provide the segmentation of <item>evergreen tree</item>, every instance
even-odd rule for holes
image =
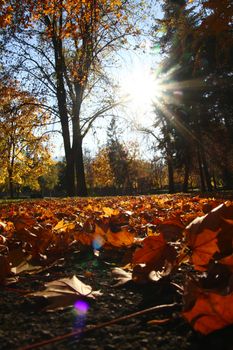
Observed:
[[[118,130],[115,117],[113,117],[108,128],[107,133],[108,138],[107,143],[109,162],[114,176],[115,184],[116,188],[125,191],[127,187],[131,187],[130,180],[130,162],[127,151],[124,147],[122,143],[120,142],[118,134],[119,134],[119,130]]]

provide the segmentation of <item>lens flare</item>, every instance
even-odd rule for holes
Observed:
[[[79,300],[75,302],[74,306],[76,310],[78,315],[83,316],[87,314],[89,308],[89,304],[86,302],[82,300]]]
[[[94,250],[98,250],[103,246],[104,242],[104,240],[101,236],[97,235],[94,239],[92,243],[92,246]]]
[[[89,305],[86,301],[82,300],[77,300],[74,305],[75,316],[73,328],[77,333],[74,337],[77,340],[79,340],[82,335],[84,329],[86,324],[86,318],[89,307]]]

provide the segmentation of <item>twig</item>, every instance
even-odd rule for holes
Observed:
[[[19,348],[18,350],[27,350],[34,349],[40,347],[66,339],[77,335],[86,333],[115,324],[122,321],[142,315],[154,311],[166,308],[170,308],[179,305],[176,303],[172,303],[174,304],[169,304],[159,305],[130,314],[102,323],[95,325],[85,329],[73,331],[74,332],[67,333],[60,336],[57,336],[53,338],[39,342]]]

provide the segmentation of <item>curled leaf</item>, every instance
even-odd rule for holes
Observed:
[[[99,291],[93,291],[91,286],[86,284],[81,281],[75,276],[74,277],[61,279],[49,282],[44,285],[47,287],[44,291],[34,292],[36,293],[31,293],[27,296],[36,297],[43,297],[49,300],[50,304],[46,309],[48,311],[52,311],[61,310],[67,307],[71,306],[80,298],[87,298],[94,299],[99,296],[103,294]]]
[[[200,332],[206,335],[216,330],[227,326],[233,324],[233,293],[226,295],[222,295],[215,293],[204,291],[200,291],[200,292],[192,308],[182,313],[183,317],[187,319],[191,324],[195,330]]]

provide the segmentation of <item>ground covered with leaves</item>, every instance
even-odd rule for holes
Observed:
[[[187,196],[175,195],[73,199],[54,199],[2,204],[0,210],[0,308],[1,317],[0,349],[74,349],[136,349],[204,349],[208,348],[232,350],[233,308],[233,201],[211,197]]]

